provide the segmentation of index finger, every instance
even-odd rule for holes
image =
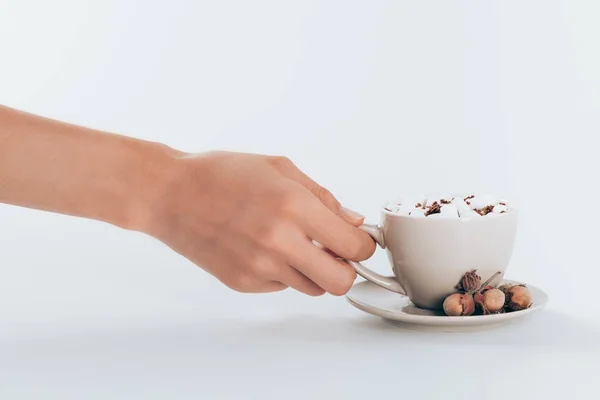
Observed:
[[[333,212],[348,222],[356,226],[362,224],[364,217],[363,217],[344,208],[334,195],[328,190],[315,181],[294,165],[293,162],[286,158],[276,158],[280,167],[280,173],[300,184],[308,190],[328,208]]]
[[[301,225],[308,237],[324,246],[339,256],[343,258],[355,261],[361,261],[370,257],[375,252],[375,243],[371,237],[365,232],[349,223],[333,212],[313,196],[307,196],[304,200],[301,215]]]

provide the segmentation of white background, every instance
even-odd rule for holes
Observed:
[[[528,322],[492,332],[460,335],[420,334],[390,327],[350,307],[344,299],[330,296],[314,299],[290,291],[271,295],[242,295],[225,289],[206,273],[152,239],[99,223],[0,205],[0,398],[5,399],[56,399],[161,398],[170,399],[365,398],[369,395],[392,398],[493,398],[561,396],[591,398],[600,357],[598,290],[599,169],[597,136],[600,131],[600,4],[595,1],[268,1],[0,0],[0,103],[58,119],[156,141],[191,152],[219,149],[286,155],[346,204],[376,221],[381,201],[399,194],[427,191],[491,191],[517,201],[522,209],[518,241],[507,277],[538,285],[550,294],[550,306]],[[369,265],[386,273],[385,253],[377,252]]]

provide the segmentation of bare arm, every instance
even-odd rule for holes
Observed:
[[[0,202],[103,221],[127,229],[140,231],[155,237],[235,290],[243,292],[270,292],[292,287],[311,296],[327,292],[337,295],[345,294],[357,276],[351,267],[335,258],[332,253],[348,259],[363,260],[372,254],[375,245],[368,235],[356,227],[364,221],[362,217],[342,207],[333,195],[300,171],[287,158],[240,153],[216,152],[194,155],[177,151],[163,145],[98,131],[47,119],[0,106]]]
[[[157,181],[162,169],[177,152],[164,146],[117,135],[97,131],[48,119],[0,106],[0,202],[37,209],[105,221],[126,228],[136,228],[138,217],[144,209],[151,187],[147,182]]]

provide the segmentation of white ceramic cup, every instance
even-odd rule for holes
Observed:
[[[517,211],[513,209],[506,213],[468,218],[437,218],[401,216],[384,210],[381,225],[364,224],[360,227],[369,234],[387,252],[394,276],[389,277],[376,273],[358,262],[347,260],[360,276],[386,289],[408,296],[417,307],[441,310],[444,298],[456,291],[455,287],[465,272],[475,269],[484,282],[497,272],[502,273],[490,283],[494,286],[501,282],[512,255],[517,229]]]

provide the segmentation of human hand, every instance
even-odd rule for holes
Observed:
[[[342,207],[332,194],[303,173],[287,158],[228,152],[213,152],[199,155],[187,155],[175,157],[166,174],[167,178],[158,186],[146,208],[147,212],[139,229],[157,238],[177,252],[204,269],[229,287],[239,292],[258,293],[279,291],[290,287],[308,295],[317,296],[327,292],[334,295],[344,295],[355,281],[356,274],[352,267],[335,256],[360,261],[370,257],[376,248],[373,240],[357,227],[362,223],[363,217]]]
[[[45,118],[0,106],[0,202],[102,221],[127,229],[141,231],[157,238],[234,289],[243,292],[271,292],[291,287],[310,295],[330,294],[341,295],[347,292],[356,277],[354,270],[335,256],[358,261],[368,258],[374,252],[375,244],[369,236],[358,228],[364,218],[342,208],[331,194],[300,171],[287,158],[224,152],[189,155],[160,144],[108,133]]]

